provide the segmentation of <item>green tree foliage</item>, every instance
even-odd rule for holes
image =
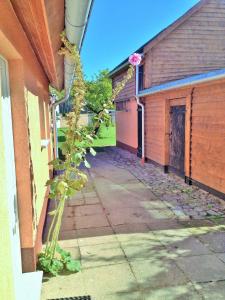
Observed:
[[[104,106],[107,102],[108,104],[108,99],[111,99],[112,95],[112,82],[110,78],[109,77],[109,71],[107,70],[103,70],[98,73],[93,80],[87,81],[86,82],[86,95],[85,93],[86,106],[90,111],[96,114],[97,114],[105,108]],[[113,109],[113,104],[112,107]]]

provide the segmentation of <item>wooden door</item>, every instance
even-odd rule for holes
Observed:
[[[182,175],[184,175],[184,168],[185,146],[185,105],[178,105],[180,106],[175,106],[171,107],[170,112],[170,165],[170,169]]]
[[[137,156],[141,158],[142,156],[142,110],[141,106],[138,106],[138,111],[137,109],[138,117],[138,143]]]

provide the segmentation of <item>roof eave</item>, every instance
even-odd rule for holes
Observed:
[[[225,69],[220,69],[218,70],[212,71],[210,72],[192,76],[181,79],[156,86],[140,91],[139,92],[137,96],[139,97],[143,97],[155,94],[161,92],[163,92],[168,91],[173,89],[182,88],[202,83],[205,83],[209,81],[213,81],[225,78]]]
[[[192,7],[187,11],[180,17],[167,27],[161,31],[159,33],[149,40],[134,52],[143,52],[146,46],[148,47],[148,50],[152,48],[163,39],[176,28],[182,24],[184,22],[192,15],[196,12],[205,4],[210,0],[200,0],[197,4]],[[126,61],[128,61],[128,57],[113,69],[110,73],[111,75],[111,73],[114,75],[121,70],[121,67],[120,66]]]
[[[86,33],[86,31],[90,16],[93,5],[94,0],[66,0],[65,4],[65,27],[66,35],[70,43],[75,44],[80,52],[82,47],[84,38]],[[64,87],[67,93],[69,90],[74,71],[74,65],[69,58],[65,58],[64,63]]]

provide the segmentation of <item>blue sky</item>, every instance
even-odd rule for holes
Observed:
[[[100,70],[107,68],[112,69],[132,53],[153,36],[166,27],[183,14],[191,7],[199,1],[197,0],[129,0],[94,0],[94,4],[83,46],[81,54],[84,68],[84,72],[89,79]]]

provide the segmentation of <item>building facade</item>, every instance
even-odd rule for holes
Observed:
[[[224,162],[221,156],[225,145],[221,135],[224,129],[224,114],[225,96],[223,96],[223,83],[215,82],[217,78],[216,74],[222,73],[225,66],[225,54],[224,50],[225,42],[225,0],[202,0],[184,15],[136,51],[143,55],[142,65],[136,69],[136,74],[115,100],[117,109],[116,117],[117,131],[117,145],[132,151],[147,160],[162,166],[165,171],[173,171],[186,178],[186,182],[195,182],[213,191],[223,197],[225,190]],[[122,78],[128,67],[128,58],[110,72],[114,86]],[[207,84],[199,82],[198,75],[207,77]],[[137,103],[138,99],[144,106],[144,120],[141,108]]]

